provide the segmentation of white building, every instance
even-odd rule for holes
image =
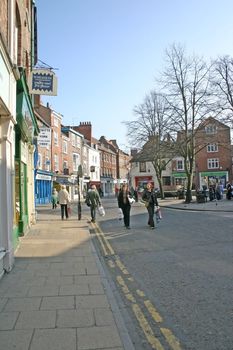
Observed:
[[[15,145],[15,137],[14,126],[16,123],[16,81],[19,77],[19,73],[13,64],[14,60],[13,47],[14,32],[13,27],[14,23],[12,10],[8,19],[9,23],[9,33],[8,48],[6,48],[2,35],[0,35],[0,186],[1,190],[0,213],[0,279],[5,271],[10,271],[13,265],[14,259],[14,245],[12,233],[13,231],[14,209],[14,167]],[[13,1],[9,1],[9,8],[13,8]]]

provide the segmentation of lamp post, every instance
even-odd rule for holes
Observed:
[[[80,165],[78,166],[77,177],[78,193],[78,220],[81,220],[81,208],[80,193],[80,177],[84,176],[82,174],[82,166]]]

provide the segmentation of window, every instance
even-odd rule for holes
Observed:
[[[139,165],[139,171],[142,172],[146,172],[146,162],[140,162]]]
[[[212,124],[208,125],[205,127],[205,130],[206,134],[216,134],[217,133],[217,129],[216,125],[210,125]]]
[[[177,170],[184,170],[184,164],[183,160],[177,160]]]
[[[54,126],[58,127],[59,125],[58,118],[54,117]]]
[[[213,158],[211,159],[207,159],[207,163],[208,169],[215,169],[219,168],[219,159],[217,158]]]
[[[72,146],[75,146],[75,135],[73,133],[71,138],[72,142]]]
[[[218,152],[218,144],[211,144],[207,145],[207,152],[210,152],[208,153],[213,152]]]
[[[39,152],[38,155],[38,169],[42,169],[42,156]]]
[[[73,153],[73,171],[78,171],[79,161],[79,155],[75,153]]]
[[[171,180],[170,176],[164,176],[162,177],[163,185],[168,186],[172,185],[171,184]]]
[[[68,153],[67,148],[67,141],[63,141],[63,152],[67,154]]]
[[[55,130],[54,132],[54,144],[57,145],[58,145],[58,134]]]
[[[59,171],[59,169],[58,156],[56,153],[54,156],[54,171]]]
[[[50,161],[49,157],[46,157],[45,162],[45,170],[49,171],[50,169]]]

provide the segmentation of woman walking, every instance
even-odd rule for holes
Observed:
[[[148,212],[149,217],[148,218],[148,224],[153,230],[155,227],[154,220],[155,206],[159,206],[158,204],[157,197],[153,189],[153,187],[151,183],[147,183],[147,187],[144,191],[142,195],[142,201],[144,202]]]
[[[130,229],[130,211],[131,207],[130,200],[130,193],[127,184],[124,184],[119,192],[118,197],[118,207],[122,209],[123,214],[124,224],[127,229]]]
[[[68,218],[68,204],[70,203],[69,194],[67,190],[65,185],[63,185],[62,184],[61,189],[58,194],[58,200],[60,204],[61,208],[61,219],[64,220],[64,213],[66,217],[67,220]]]
[[[53,189],[52,198],[51,196],[52,205],[52,209],[56,209],[57,207],[58,197],[58,193],[56,189]]]

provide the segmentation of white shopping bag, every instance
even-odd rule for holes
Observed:
[[[105,211],[102,205],[98,207],[98,212],[100,216],[105,216]]]
[[[121,220],[123,219],[123,213],[121,208],[118,208],[118,219]]]

